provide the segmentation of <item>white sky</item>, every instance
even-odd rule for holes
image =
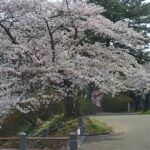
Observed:
[[[145,2],[150,2],[150,0],[145,0]]]
[[[145,0],[145,2],[150,2],[150,0]],[[49,0],[52,1],[58,1],[56,0]]]

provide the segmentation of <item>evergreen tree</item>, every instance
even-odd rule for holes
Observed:
[[[150,28],[148,25],[150,22],[150,3],[145,3],[144,1],[146,0],[90,0],[90,2],[97,3],[95,4],[100,5],[104,7],[107,11],[106,11],[102,14],[114,22],[121,21],[121,20],[128,21],[128,26],[135,28],[133,29],[139,32],[140,30],[146,38],[147,37],[150,32]],[[139,63],[143,63],[142,64],[150,60],[150,57],[149,52],[146,52],[142,50],[140,50],[136,53],[130,50],[130,53],[136,57]],[[142,49],[146,49],[148,44],[149,42],[150,44],[150,40],[146,40],[145,43],[146,46]]]

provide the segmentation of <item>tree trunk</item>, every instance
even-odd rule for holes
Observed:
[[[69,97],[69,96],[65,98],[64,101],[65,115],[66,118],[77,117],[81,116],[80,107],[80,106],[78,98],[74,99],[74,97]]]
[[[71,87],[72,83],[69,79],[64,79],[64,88],[65,86],[67,96],[64,98],[64,104],[65,116],[66,118],[70,118],[75,116],[75,105],[74,101],[73,94]],[[68,90],[69,89],[71,90]]]
[[[74,117],[74,105],[73,98],[71,97],[66,97],[64,100],[64,105],[65,113],[65,117],[68,118]]]

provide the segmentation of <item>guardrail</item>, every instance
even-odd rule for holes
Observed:
[[[27,141],[35,140],[46,141],[53,141],[51,140],[60,141],[69,141],[69,150],[78,150],[78,138],[76,133],[72,133],[71,132],[70,137],[27,137],[26,134],[27,133],[21,132],[18,137],[0,137],[0,141],[17,141],[18,139],[19,143],[19,150],[27,150]]]
[[[78,120],[78,128],[76,133],[70,133],[70,136],[68,137],[47,137],[49,136],[45,137],[27,137],[26,134],[27,133],[21,132],[18,137],[0,137],[0,141],[19,141],[19,150],[27,150],[27,141],[35,140],[46,141],[50,141],[54,140],[59,141],[69,141],[69,150],[78,150],[78,135],[82,136],[84,132],[83,122],[83,118],[81,117],[79,117]]]

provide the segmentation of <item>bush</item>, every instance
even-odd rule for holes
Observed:
[[[28,114],[24,114],[17,110],[15,110],[5,118],[2,124],[2,129],[0,131],[0,135],[3,136],[14,136],[20,134],[18,133],[22,131],[26,132],[30,131],[34,126],[36,121],[36,117],[33,112]]]

